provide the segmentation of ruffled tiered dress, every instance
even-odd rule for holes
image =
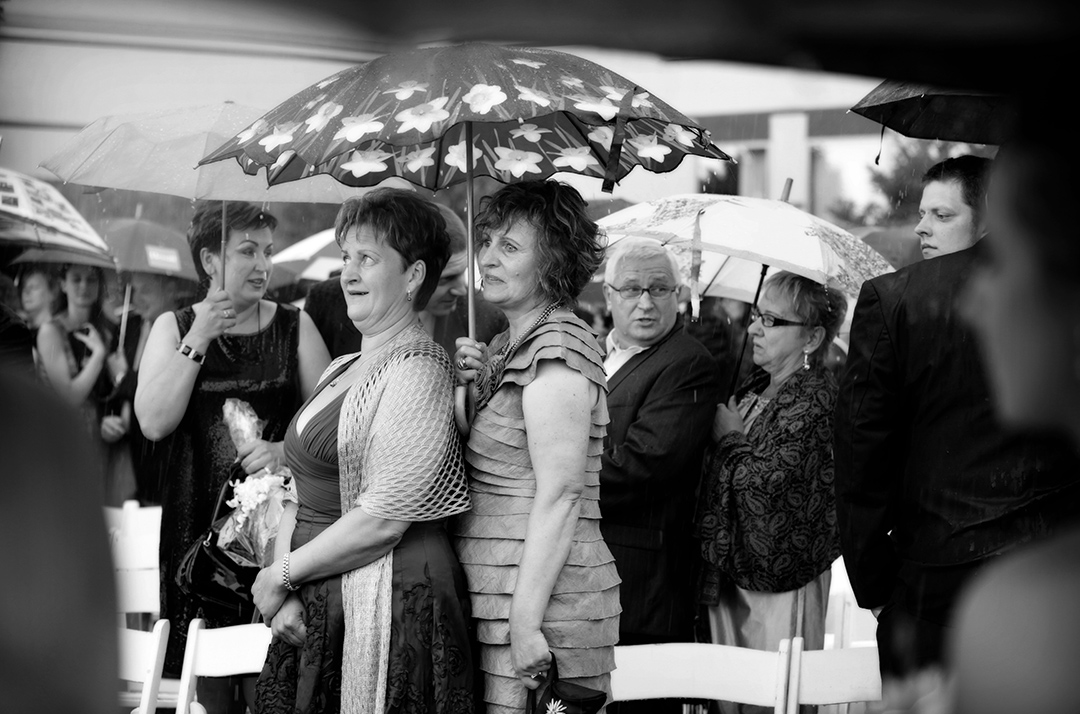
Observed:
[[[620,607],[618,591],[619,579],[614,560],[600,533],[599,472],[608,415],[602,357],[592,330],[571,314],[557,313],[531,333],[508,360],[498,391],[476,414],[465,453],[473,509],[459,517],[455,526],[457,551],[467,576],[480,645],[480,665],[485,677],[485,699],[489,714],[519,712],[525,708],[525,688],[513,673],[509,642],[509,613],[536,488],[522,410],[522,391],[535,377],[539,360],[559,359],[598,386],[602,395],[592,410],[588,455],[580,513],[570,554],[556,582],[544,616],[542,631],[558,661],[560,678],[610,692],[609,673],[615,668],[613,646],[617,643]],[[505,332],[492,341],[495,350],[509,338]]]

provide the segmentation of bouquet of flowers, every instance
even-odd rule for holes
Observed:
[[[273,545],[286,501],[296,501],[295,489],[288,467],[281,467],[274,471],[268,469],[231,482],[234,496],[225,503],[234,510],[220,522],[217,545],[232,560],[241,565],[261,568],[269,565],[273,557]],[[249,441],[260,438],[265,422],[259,419],[250,405],[242,400],[230,398],[224,404],[223,415],[233,441],[238,449]]]

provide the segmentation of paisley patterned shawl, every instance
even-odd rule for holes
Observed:
[[[438,520],[470,509],[459,438],[453,420],[453,381],[446,353],[417,326],[407,328],[388,345],[383,356],[369,364],[344,401],[340,414],[338,444],[342,514],[358,507],[378,518],[416,522]],[[346,627],[342,669],[341,712],[384,712],[390,637],[393,563],[391,552],[376,561],[341,576]]]
[[[746,434],[730,432],[707,449],[697,519],[704,560],[740,587],[758,592],[786,592],[805,585],[829,567],[840,554],[833,487],[832,416],[838,388],[832,375],[822,370],[796,373],[786,381]],[[703,602],[712,603],[715,578],[704,580]],[[767,378],[754,383],[750,390],[760,393],[768,383]]]

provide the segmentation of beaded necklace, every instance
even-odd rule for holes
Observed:
[[[549,304],[528,329],[522,332],[512,344],[508,343],[498,350],[485,367],[476,382],[476,411],[482,409],[494,394],[500,385],[506,364],[513,356],[521,344],[531,333],[551,316],[561,306],[558,302]]]

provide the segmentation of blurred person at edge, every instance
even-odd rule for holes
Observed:
[[[767,279],[747,330],[753,344],[752,359],[757,368],[729,401],[717,407],[712,429],[713,443],[706,451],[697,519],[705,570],[701,585],[701,601],[708,606],[709,625],[714,643],[776,651],[782,639],[803,636],[807,649],[823,649],[832,564],[840,554],[833,489],[833,411],[837,390],[835,377],[825,366],[827,349],[843,323],[847,305],[843,293],[784,270]],[[722,712],[763,712],[763,708],[720,702]]]
[[[103,463],[115,462],[124,447],[119,445],[130,426],[130,409],[118,414],[109,413],[106,402],[114,387],[115,380],[123,376],[124,364],[117,348],[116,326],[102,312],[103,269],[74,263],[62,266],[60,309],[53,318],[39,327],[36,342],[39,366],[45,380],[66,403],[80,410]],[[102,484],[102,502],[118,507],[134,490],[133,475],[129,468],[106,468]]]
[[[1060,430],[1075,448],[1080,447],[1080,251],[1073,207],[1080,185],[1074,164],[1061,151],[1059,132],[1042,124],[1053,114],[1037,104],[1026,107],[1017,136],[1000,150],[989,185],[987,259],[975,270],[963,303],[963,315],[978,337],[992,386],[997,414],[1011,428]],[[957,607],[948,652],[956,714],[1001,714],[1024,711],[1045,714],[1071,714],[1080,711],[1080,607],[1080,530],[1075,525],[1066,532],[1041,544],[1021,547],[986,568],[970,584]]]
[[[117,656],[115,585],[98,485],[100,464],[93,458],[94,448],[76,412],[41,383],[0,366],[0,452],[3,456],[3,496],[0,500],[0,541],[6,545],[0,555],[0,569],[20,578],[0,591],[0,706],[3,712],[36,712],[40,714],[116,714]]]
[[[603,292],[615,324],[606,341],[605,373],[607,377],[610,420],[601,460],[600,487],[601,532],[612,553],[621,579],[620,596],[623,610],[619,624],[619,644],[630,645],[694,641],[695,579],[699,569],[692,529],[702,459],[720,396],[714,360],[705,347],[687,332],[678,313],[679,292],[687,290],[674,255],[656,240],[639,237],[627,237],[608,250]],[[682,701],[613,702],[608,709],[612,714],[682,712]]]
[[[183,554],[210,524],[220,487],[226,480],[283,464],[282,439],[291,417],[313,389],[330,358],[312,321],[296,308],[264,299],[272,267],[273,235],[277,220],[251,203],[229,202],[224,220],[227,232],[224,266],[221,257],[222,207],[218,201],[198,205],[188,231],[188,241],[205,295],[192,306],[159,315],[150,332],[140,364],[134,406],[144,436],[154,442],[172,434],[170,457],[161,495],[162,521],[160,548],[162,595],[161,616],[172,622],[164,670],[169,678],[180,675],[189,621],[200,616],[211,628],[250,622],[253,612],[224,611],[183,593],[174,579]],[[236,450],[221,411],[227,397],[246,401],[265,424],[261,437]],[[231,679],[200,678],[198,698],[210,714],[225,712],[234,704]],[[244,681],[245,697],[249,702],[254,678]]]
[[[972,331],[962,321],[957,298],[984,253],[985,186],[989,160],[963,155],[934,165],[926,174],[918,231],[927,259],[864,283],[856,307],[836,411],[836,497],[844,561],[859,605],[875,612],[884,691],[938,668],[956,599],[962,587],[985,565],[1016,546],[1049,536],[1077,514],[1080,504],[1080,466],[1065,442],[1048,435],[1025,435],[1009,432],[995,416],[987,377]],[[1032,350],[1032,344],[1013,333],[1017,349]],[[1013,330],[1042,316],[1025,313]]]
[[[124,343],[121,347],[126,367],[124,375],[108,399],[109,409],[115,413],[130,414],[131,423],[124,441],[129,449],[134,471],[136,489],[133,496],[143,505],[160,505],[161,491],[168,468],[170,453],[168,437],[158,443],[144,437],[136,415],[130,411],[135,398],[139,370],[153,324],[161,314],[177,310],[192,303],[195,297],[196,285],[186,279],[150,273],[135,272],[127,275],[131,289],[131,306]]]
[[[483,663],[487,713],[524,712],[528,689],[537,689],[555,654],[560,678],[609,693],[620,609],[617,567],[600,531],[600,457],[608,416],[602,354],[590,327],[572,313],[573,305],[603,260],[603,237],[586,212],[586,203],[573,187],[551,180],[510,183],[482,203],[476,226],[479,238],[477,255],[485,298],[507,315],[509,328],[486,345],[462,336],[454,362],[459,381],[469,382],[477,405],[464,452],[473,509],[457,517],[457,549],[469,583]]]
[[[32,265],[20,272],[16,282],[19,294],[22,314],[27,324],[35,333],[41,326],[52,319],[55,314],[59,312],[61,292],[59,282],[54,272],[47,265]]]
[[[455,340],[468,334],[467,283],[466,279],[467,259],[466,247],[467,235],[466,226],[451,208],[435,203],[446,222],[451,246],[451,258],[441,272],[439,282],[426,308],[418,314],[425,331],[452,356],[456,350]],[[311,286],[304,308],[311,317],[329,349],[332,358],[359,351],[362,336],[347,315],[347,308],[337,276]],[[501,312],[477,294],[475,301],[477,340],[487,342],[498,333],[506,329],[507,323]]]

